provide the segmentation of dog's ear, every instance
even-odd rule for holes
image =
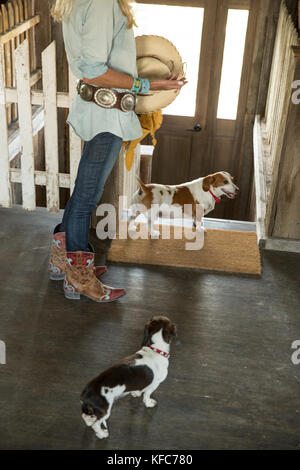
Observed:
[[[205,192],[209,191],[210,187],[210,185],[212,185],[215,179],[215,176],[213,175],[208,175],[203,179],[203,183],[202,185],[203,189]]]
[[[144,332],[144,336],[142,344],[142,346],[146,346],[150,344],[151,337],[150,332],[150,323],[148,323],[145,325]]]
[[[173,339],[176,339],[177,335],[177,328],[175,324],[172,323],[166,326],[165,327],[163,331],[163,338],[169,345]]]
[[[92,405],[88,404],[87,407],[88,413],[86,414],[93,415],[94,415],[94,409]]]
[[[87,415],[93,416],[95,413],[94,414],[94,409],[92,405],[91,404],[83,403],[82,406],[82,412]]]

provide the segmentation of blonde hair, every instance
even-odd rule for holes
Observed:
[[[50,11],[52,16],[56,22],[61,22],[70,15],[74,2],[74,0],[56,0],[54,5]],[[128,24],[126,29],[130,29],[134,26],[132,25],[137,26],[132,9],[131,3],[135,3],[135,0],[118,0],[121,9],[123,13],[128,19]]]

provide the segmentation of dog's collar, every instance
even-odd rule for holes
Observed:
[[[210,189],[209,190],[210,194],[212,195],[216,203],[218,203],[222,200],[220,198],[216,197]]]
[[[152,346],[149,346],[151,350],[152,350],[162,356],[168,359],[169,359],[170,355],[170,354],[163,351],[159,349]]]

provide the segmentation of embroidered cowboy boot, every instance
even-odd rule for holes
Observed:
[[[49,278],[52,280],[63,280],[65,276],[66,266],[66,236],[65,232],[57,232],[59,225],[55,228],[53,236],[51,252],[48,266]],[[107,271],[107,266],[98,266],[94,268],[96,276],[100,276]]]
[[[76,252],[67,252],[66,276],[64,282],[64,292],[66,299],[79,300],[82,294],[90,299],[100,303],[105,302],[111,302],[121,297],[126,294],[125,290],[110,287],[103,284],[96,277],[94,269],[94,254],[89,252],[78,251]]]

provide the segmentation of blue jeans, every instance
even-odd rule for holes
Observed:
[[[73,193],[68,202],[65,209],[62,223],[60,227],[60,232],[66,232],[66,249],[71,252],[78,251],[89,251],[88,244],[90,221],[92,213],[101,198],[108,177],[112,170],[117,159],[122,146],[122,139],[114,134],[107,132],[98,133],[93,139],[84,142],[83,153],[79,164],[77,176]]]

